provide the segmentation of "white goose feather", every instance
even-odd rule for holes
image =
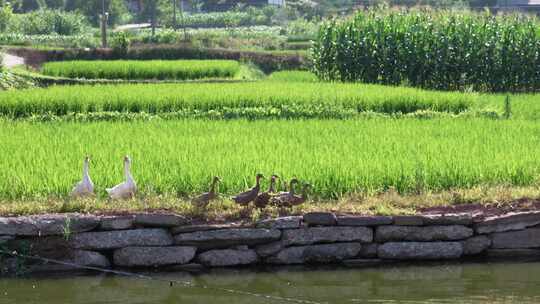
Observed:
[[[82,197],[94,195],[94,185],[89,175],[89,158],[90,157],[86,156],[83,163],[83,171],[82,180],[74,186],[74,187],[71,192],[71,196],[74,197]]]
[[[124,157],[124,163],[125,181],[117,185],[112,188],[106,189],[108,194],[111,199],[129,199],[134,197],[137,191],[137,187],[135,182],[131,174],[130,170],[131,160],[128,155]]]

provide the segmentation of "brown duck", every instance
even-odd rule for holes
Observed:
[[[294,185],[299,183],[300,182],[296,179],[291,179],[289,187],[289,191],[287,192],[281,192],[270,199],[270,203],[276,206],[281,207],[288,205],[289,202],[293,199],[294,195]]]
[[[210,201],[214,200],[217,196],[216,185],[222,180],[217,176],[215,176],[212,182],[210,187],[209,192],[201,194],[199,196],[192,199],[192,204],[197,207],[200,208],[206,208]]]
[[[275,188],[276,180],[280,177],[275,174],[271,176],[269,190],[258,195],[254,201],[254,205],[258,208],[262,209],[266,207],[275,191]]]
[[[256,185],[250,190],[239,194],[231,198],[238,204],[241,205],[248,205],[248,204],[256,199],[260,190],[260,179],[264,177],[260,172],[256,177]]]
[[[293,195],[287,207],[297,206],[303,204],[308,198],[308,190],[311,186],[311,184],[307,183],[306,182],[303,186],[301,195]]]

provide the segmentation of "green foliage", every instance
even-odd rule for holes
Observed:
[[[99,43],[99,39],[91,35],[86,34],[70,36],[54,34],[48,35],[29,35],[14,33],[0,33],[0,45],[21,46],[31,46],[35,48],[40,46],[55,47],[77,48],[96,47]]]
[[[232,77],[239,71],[239,65],[237,61],[217,60],[177,60],[173,61],[167,60],[132,61],[128,60],[119,60],[117,61],[73,61],[51,62],[45,63],[42,68],[42,73],[46,75],[73,78],[100,79],[171,79],[182,80],[208,78],[227,78]]]
[[[207,188],[209,178],[214,174],[222,177],[221,191],[230,194],[243,190],[257,172],[277,173],[284,179],[295,177],[312,182],[315,196],[323,198],[334,198],[353,193],[383,191],[392,188],[401,193],[410,193],[465,188],[481,185],[532,185],[539,179],[540,127],[539,123],[519,120],[449,119],[419,120],[415,119],[374,119],[363,120],[247,121],[242,120],[226,121],[193,120],[83,123],[61,122],[56,123],[0,122],[0,168],[0,198],[10,199],[40,197],[67,196],[74,183],[79,180],[81,162],[84,155],[92,155],[90,172],[99,196],[105,196],[104,189],[122,180],[122,155],[129,154],[133,159],[132,171],[141,191],[141,195],[166,193],[174,195],[194,193]]]
[[[30,35],[48,35],[52,34],[65,35],[78,35],[88,30],[88,25],[84,16],[77,13],[71,13],[58,10],[51,10],[44,9],[24,14],[15,14],[11,17],[7,27],[8,33],[16,33]]]
[[[94,26],[99,26],[100,22],[100,15],[102,11],[102,0],[65,0],[65,10],[70,11],[75,11],[79,12],[85,16]],[[127,13],[126,1],[122,0],[105,0],[105,10],[109,13],[108,22],[109,25],[113,25],[118,24]]]
[[[203,28],[195,29],[191,28],[184,31],[175,31],[171,29],[158,29],[154,36],[149,29],[140,30],[133,34],[133,42],[168,44],[184,43],[188,42],[192,45],[203,48],[251,49],[275,50],[282,49],[286,41],[286,36],[280,34],[280,28],[271,26],[250,26],[252,27],[220,28]]]
[[[24,77],[15,74],[6,69],[3,69],[0,63],[0,91],[4,90],[8,90],[23,89],[33,87],[34,83],[30,80]],[[1,58],[3,56],[0,56],[0,60]]]
[[[372,9],[365,12],[359,12],[354,18],[340,22],[334,20],[325,23],[320,30],[312,52],[314,71],[321,79],[398,85],[403,83],[424,88],[451,90],[508,91],[535,91],[540,89],[540,76],[538,72],[540,64],[540,37],[536,18],[522,15],[506,15],[494,16],[488,13],[480,13],[448,11],[404,11]]]
[[[113,50],[113,52],[116,56],[120,57],[124,57],[127,55],[130,44],[130,40],[128,36],[125,32],[116,32],[112,37],[110,44]]]
[[[430,92],[411,88],[396,88],[373,85],[364,85],[328,83],[278,82],[249,82],[247,83],[198,83],[139,85],[113,85],[50,87],[46,89],[36,89],[17,91],[0,92],[0,115],[16,118],[48,113],[56,115],[65,115],[71,113],[85,113],[114,111],[136,113],[142,112],[151,113],[165,113],[183,111],[219,111],[230,109],[259,108],[306,108],[305,112],[316,111],[323,113],[343,110],[357,112],[373,111],[383,113],[408,113],[424,110],[458,113],[467,110],[476,100],[476,94]]]
[[[316,40],[319,26],[317,22],[308,21],[304,19],[298,19],[293,21],[289,22],[285,28],[286,35],[289,42],[296,41],[301,41]]]
[[[266,15],[264,11],[260,9],[248,8],[247,11],[237,11],[217,12],[197,14],[184,14],[184,17],[179,16],[178,26],[181,26],[197,28],[207,28],[230,27],[262,25],[269,25],[271,22],[271,16]]]
[[[6,30],[10,22],[13,15],[12,7],[8,4],[7,4],[0,7],[0,32],[2,32]]]

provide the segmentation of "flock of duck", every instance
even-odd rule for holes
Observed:
[[[236,195],[231,198],[233,201],[242,206],[249,206],[251,202],[256,208],[264,208],[269,205],[287,208],[303,204],[307,199],[307,192],[311,186],[308,182],[303,185],[301,196],[295,193],[295,186],[299,183],[299,179],[292,179],[289,184],[289,191],[276,192],[276,182],[279,177],[275,174],[271,176],[269,190],[261,193],[260,181],[264,178],[263,174],[256,174],[256,183],[254,187],[249,190]],[[134,198],[137,191],[137,186],[135,181],[131,174],[131,160],[129,156],[124,156],[124,168],[125,180],[121,183],[111,188],[106,188],[109,198],[114,199],[129,199]],[[70,196],[77,198],[90,196],[94,196],[94,185],[89,174],[89,166],[90,158],[86,156],[83,163],[83,173],[82,180],[75,185]],[[209,191],[194,198],[191,201],[193,205],[199,208],[206,208],[210,202],[218,197],[217,185],[221,181],[220,177],[215,176],[212,181]]]

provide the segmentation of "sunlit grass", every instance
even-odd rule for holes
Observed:
[[[504,184],[524,186],[535,184],[540,174],[540,124],[526,121],[498,121],[479,119],[371,119],[336,121],[315,120],[293,121],[219,121],[193,120],[134,122],[56,123],[0,122],[0,197],[7,198],[66,196],[80,176],[82,158],[88,153],[92,156],[91,173],[100,197],[105,196],[104,188],[112,186],[122,180],[122,156],[129,153],[133,160],[133,173],[143,194],[150,195],[170,194],[180,196],[207,190],[212,175],[219,175],[224,180],[220,188],[223,193],[232,194],[252,186],[255,174],[261,172],[267,175],[277,173],[285,179],[296,177],[314,184],[313,194],[318,198],[325,199],[344,197],[356,193],[374,193],[393,188],[400,193],[411,193]]]
[[[314,73],[307,71],[279,71],[273,73],[269,75],[267,79],[271,81],[281,81],[302,82],[317,82],[319,81],[317,77]]]
[[[151,60],[141,61],[137,60],[93,61],[82,61],[75,61],[48,62],[43,65],[41,72],[46,75],[73,78],[100,79],[157,79],[161,80],[168,79],[180,80],[210,78],[229,78],[234,76],[238,73],[240,66],[238,62],[230,60]]]
[[[383,113],[409,113],[421,110],[427,110],[457,113],[467,110],[478,99],[476,94],[435,92],[401,87],[388,87],[375,85],[285,82],[250,82],[246,83],[198,83],[139,85],[56,86],[43,89],[34,89],[4,92],[0,92],[0,115],[17,118],[40,114],[64,115],[72,112],[77,113],[102,112],[106,111],[162,113],[191,110],[208,111],[228,109],[264,108],[273,107],[282,109],[302,107],[312,111],[323,109],[344,109],[358,112],[371,111]]]

